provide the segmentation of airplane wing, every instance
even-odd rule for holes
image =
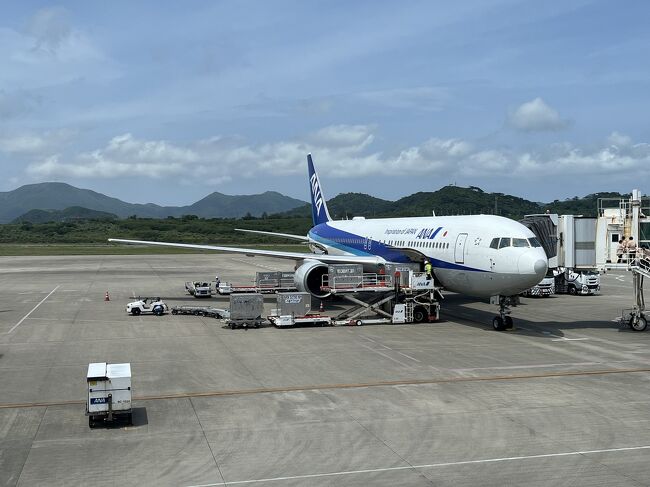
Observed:
[[[374,264],[382,264],[385,262],[383,258],[376,256],[347,256],[294,252],[272,251],[266,250],[206,245],[175,243],[133,240],[119,239],[108,239],[109,242],[161,246],[214,251],[243,254],[250,256],[264,256],[298,261],[305,260],[317,260],[326,264],[345,263]]]
[[[291,234],[279,233],[267,231],[244,229],[234,228],[235,231],[245,232],[257,234],[268,235],[273,236],[290,239],[303,241],[306,242],[310,239],[306,236],[295,235]]]

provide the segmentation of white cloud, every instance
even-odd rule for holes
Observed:
[[[28,167],[28,174],[36,178],[68,177],[75,178],[175,177],[181,182],[214,185],[237,179],[303,175],[306,153],[313,153],[320,171],[329,177],[350,178],[378,175],[390,177],[433,177],[447,181],[458,178],[474,181],[478,178],[506,180],[535,180],[541,177],[563,176],[590,177],[629,174],[639,177],[650,171],[650,144],[633,142],[625,136],[617,135],[625,143],[586,149],[567,143],[556,144],[536,150],[520,151],[509,149],[476,146],[466,140],[433,138],[390,155],[372,149],[375,136],[370,125],[333,125],[319,130],[300,139],[255,145],[246,143],[242,138],[217,136],[182,145],[162,140],[141,140],[128,133],[115,137],[102,148],[72,156],[57,154],[44,156]],[[22,145],[29,147],[31,141],[25,140]]]
[[[561,118],[558,111],[551,107],[538,97],[521,105],[509,114],[508,119],[508,124],[514,128],[525,132],[548,131],[555,131],[567,127],[568,121]]]
[[[609,144],[617,146],[628,146],[631,142],[631,138],[628,136],[615,131],[608,136],[607,141]]]
[[[56,150],[68,141],[73,136],[74,132],[64,129],[55,131],[48,131],[41,134],[31,133],[22,133],[11,135],[0,136],[0,152],[14,154],[37,155],[42,154]]]

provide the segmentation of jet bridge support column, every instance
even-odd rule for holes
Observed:
[[[647,327],[647,319],[645,315],[644,282],[645,277],[650,277],[650,262],[642,258],[638,258],[630,264],[630,269],[633,274],[633,282],[635,303],[630,315],[628,325],[635,331],[644,331]]]

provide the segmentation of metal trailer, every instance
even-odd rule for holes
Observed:
[[[273,326],[280,328],[284,327],[303,326],[329,326],[333,323],[331,317],[320,315],[297,316],[291,315],[271,315],[267,317]]]
[[[206,306],[208,307],[196,306],[176,306],[171,309],[171,313],[174,315],[192,315],[197,316],[212,317],[217,319],[228,318],[229,314],[228,310]]]
[[[227,290],[219,290],[220,294],[239,293],[258,293],[271,294],[281,292],[289,292],[297,290],[294,280],[294,272],[268,271],[257,272],[254,283],[249,285],[245,285],[229,284]]]
[[[248,294],[234,294],[230,295],[230,308],[229,306],[230,315],[227,321],[228,325],[233,329],[237,327],[242,327],[246,328],[252,326],[258,329],[264,320],[262,316],[264,308],[263,295],[256,293]]]
[[[130,363],[113,364],[101,363],[92,363],[88,365],[87,378],[88,391],[86,406],[86,414],[89,420],[89,427],[93,428],[100,423],[120,421],[132,425],[132,406],[131,373]]]
[[[276,307],[267,318],[275,327],[306,326],[329,326],[331,323],[331,317],[317,314],[310,314],[311,310],[311,294],[306,292],[286,292],[276,294]]]

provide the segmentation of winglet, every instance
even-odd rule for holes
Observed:
[[[315,226],[327,222],[331,220],[324,196],[322,192],[319,179],[314,167],[311,154],[308,154],[307,158],[308,162],[309,181],[311,198],[313,225]]]

